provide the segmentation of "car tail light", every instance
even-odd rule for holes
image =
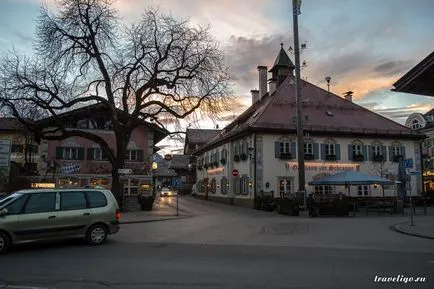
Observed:
[[[121,214],[119,210],[116,210],[116,215],[115,215],[117,220],[120,220]]]

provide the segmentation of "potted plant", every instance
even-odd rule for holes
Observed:
[[[353,160],[356,161],[364,161],[364,155],[360,153],[356,154],[353,155]]]
[[[379,154],[374,154],[373,159],[374,162],[382,162],[383,160],[383,155]]]
[[[292,154],[288,152],[289,153],[280,153],[280,159],[292,159]]]
[[[304,154],[304,158],[307,160],[314,160],[315,158],[313,154]]]
[[[226,163],[226,159],[224,158],[223,157],[220,161],[222,165],[225,165]]]
[[[237,162],[241,161],[240,160],[240,156],[239,155],[235,155],[234,157],[234,161]]]
[[[326,155],[325,159],[329,161],[333,161],[337,160],[337,156],[335,155]]]

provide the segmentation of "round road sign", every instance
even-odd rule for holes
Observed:
[[[239,171],[237,169],[233,169],[232,174],[234,177],[238,176],[239,175]]]

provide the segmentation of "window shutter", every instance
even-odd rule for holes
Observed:
[[[350,144],[348,146],[348,160],[353,160],[353,152],[352,148],[353,150],[353,146],[354,145]]]
[[[337,159],[338,160],[342,159],[341,158],[341,155],[340,144],[335,144],[335,151]]]
[[[362,147],[364,159],[365,161],[368,160],[368,150],[367,145],[363,145]]]
[[[218,150],[216,153],[216,158],[215,162],[219,162],[220,160],[220,153]]]
[[[102,158],[103,160],[108,159],[108,156],[105,150],[103,148],[102,151]]]
[[[401,154],[404,160],[406,157],[406,153],[405,148],[403,145],[401,148]]]
[[[92,148],[87,148],[87,160],[94,160],[94,149]]]
[[[78,160],[84,160],[84,148],[80,148],[82,147],[78,148]]]
[[[392,146],[390,146],[388,147],[389,153],[389,161],[393,161],[393,153]]]
[[[63,147],[56,147],[56,159],[63,159]]]
[[[373,146],[369,145],[368,148],[368,160],[371,161],[373,160],[373,155],[374,153]]]
[[[275,158],[280,158],[280,143],[279,141],[275,141]]]
[[[297,150],[297,144],[296,142],[292,142],[291,145],[291,150],[292,158],[294,159],[296,158]]]
[[[325,160],[326,152],[325,148],[325,144],[321,144],[320,150],[321,152],[321,160]]]
[[[140,163],[141,162],[143,161],[144,151],[142,150],[137,150],[137,159]]]
[[[318,143],[314,143],[313,145],[313,149],[314,159],[319,159],[319,145]]]

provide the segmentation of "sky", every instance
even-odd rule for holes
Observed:
[[[434,1],[430,0],[326,0],[303,0],[299,17],[299,27],[300,43],[306,43],[307,48],[301,53],[301,60],[306,62],[306,67],[302,69],[302,78],[318,86],[326,88],[325,76],[331,76],[330,91],[338,95],[350,90],[354,92],[353,99],[356,103],[403,124],[410,113],[416,112],[425,113],[433,107],[434,98],[394,92],[390,91],[394,82],[434,50],[434,38],[430,32],[434,24]],[[223,51],[232,74],[236,77],[234,93],[239,99],[240,104],[231,114],[238,115],[251,104],[250,90],[258,88],[257,65],[267,65],[270,69],[283,41],[285,50],[293,46],[292,7],[292,0],[119,0],[114,4],[125,21],[136,21],[147,7],[157,7],[163,12],[171,13],[174,17],[184,19],[189,17],[192,25],[210,25],[212,33]],[[38,15],[42,1],[54,9],[54,0],[0,0],[0,56],[4,56],[12,47],[31,54],[35,24],[34,20]],[[202,122],[192,127],[213,128],[214,124],[210,122]],[[165,143],[167,149],[172,148],[174,144],[169,141]],[[218,123],[221,129],[229,122],[222,121]]]

